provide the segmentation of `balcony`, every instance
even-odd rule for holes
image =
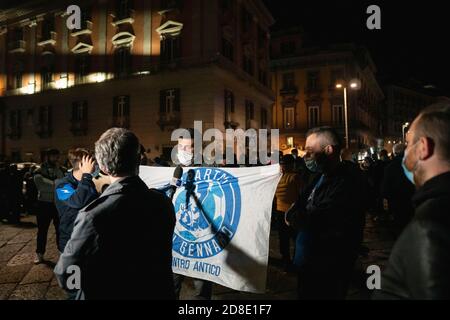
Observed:
[[[158,13],[161,15],[163,15],[171,11],[176,10],[180,11],[181,9],[181,5],[180,0],[162,0],[161,3],[160,10]]]
[[[81,22],[81,28],[79,29],[75,29],[71,32],[71,36],[75,37],[80,35],[87,34],[91,34],[92,32],[92,22],[88,20],[85,20]]]
[[[126,24],[126,23],[130,24],[134,23],[134,10],[130,9],[123,9],[125,10],[121,10],[115,14],[113,14],[113,20],[112,25],[115,27],[122,24]]]
[[[289,95],[297,95],[299,91],[297,87],[295,86],[291,86],[293,87],[284,88],[280,89],[280,93],[279,91],[280,96]]]
[[[72,132],[74,136],[83,136],[87,134],[88,126],[88,124],[86,120],[72,120],[71,123],[70,131]]]
[[[41,40],[36,44],[39,46],[44,46],[48,44],[53,46],[56,44],[56,40],[57,36],[56,32],[52,31],[48,32],[50,33],[44,34],[42,35]]]
[[[25,50],[26,42],[23,40],[17,40],[8,43],[8,49],[9,53],[21,53],[25,52]]]
[[[159,113],[159,119],[157,122],[158,125],[162,131],[167,128],[170,129],[174,129],[179,128],[181,121],[181,116],[180,112],[172,112],[170,113]]]

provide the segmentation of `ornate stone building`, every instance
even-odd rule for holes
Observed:
[[[28,3],[0,12],[0,153],[14,161],[39,161],[43,150],[53,146],[64,152],[75,146],[92,148],[95,141],[103,131],[113,126],[127,127],[136,132],[151,157],[168,154],[173,144],[170,139],[172,130],[181,127],[192,127],[194,120],[202,120],[204,129],[212,127],[224,130],[228,128],[270,127],[273,97],[269,82],[269,27],[274,21],[261,0],[138,0],[44,1],[28,1]],[[67,23],[72,13],[66,13],[67,7],[75,3],[81,8],[81,29],[69,29]]]
[[[345,136],[344,124],[344,102],[343,91],[336,88],[338,82],[358,79],[360,83],[360,89],[356,91],[348,90],[348,103],[349,137],[350,147],[355,150],[378,146],[381,138],[381,108],[384,95],[376,79],[376,68],[368,51],[364,48],[353,44],[331,45],[326,48],[303,48],[302,43],[302,35],[301,30],[291,29],[272,34],[272,59],[271,63],[272,77],[272,88],[276,95],[275,103],[272,114],[273,126],[280,128],[280,145],[285,153],[294,147],[303,150],[306,132],[311,128],[324,125],[336,127],[343,137]]]

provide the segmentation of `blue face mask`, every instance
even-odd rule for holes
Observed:
[[[405,155],[402,161],[402,167],[405,175],[410,182],[415,185],[414,175],[413,172],[409,171],[406,166],[405,163],[406,157]]]
[[[405,151],[404,156],[402,162],[402,167],[405,175],[410,182],[415,185],[414,174],[414,172],[412,171],[411,171],[407,168],[405,164],[408,153],[405,149]],[[415,170],[417,163],[414,168],[414,171],[416,171]],[[417,142],[413,145],[414,146]]]

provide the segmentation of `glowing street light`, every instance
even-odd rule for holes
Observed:
[[[407,141],[406,140],[405,131],[405,129],[409,127],[410,123],[408,122],[407,122],[403,124],[402,127],[402,132],[403,142]]]
[[[344,98],[345,128],[345,134],[346,148],[349,148],[349,138],[348,117],[348,113],[347,92],[347,85],[353,90],[359,90],[361,86],[361,81],[357,79],[352,79],[348,84],[344,81],[340,81],[336,84],[336,88],[339,89],[344,89]]]

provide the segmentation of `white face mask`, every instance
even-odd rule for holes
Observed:
[[[178,161],[179,161],[181,165],[186,166],[186,167],[191,165],[193,161],[193,153],[188,152],[183,150],[178,150]]]

